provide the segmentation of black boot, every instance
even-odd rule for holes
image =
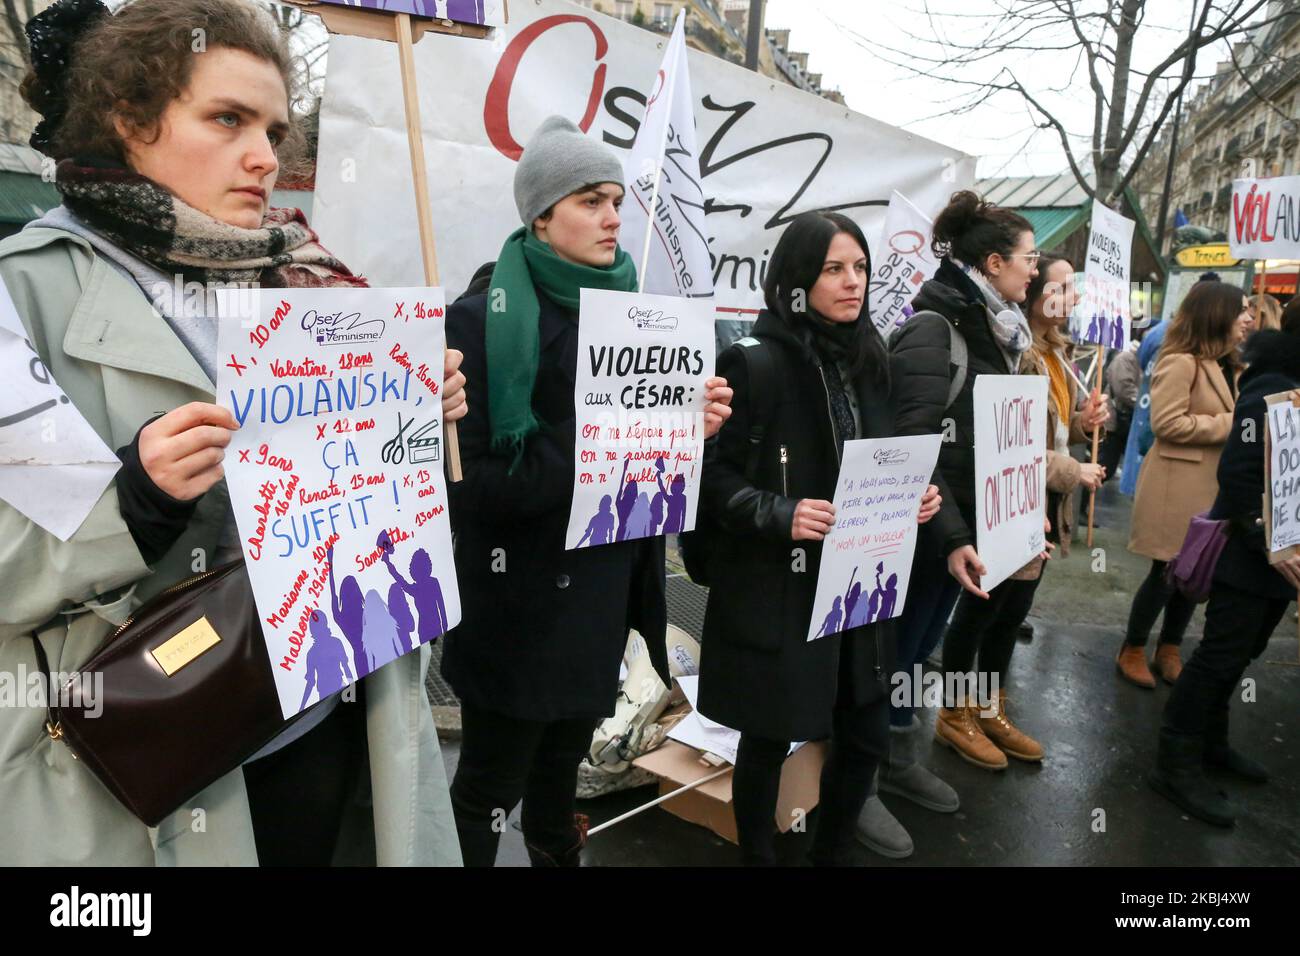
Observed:
[[[1245,780],[1256,783],[1267,783],[1270,778],[1267,768],[1258,762],[1231,747],[1228,740],[1228,713],[1226,709],[1220,714],[1212,715],[1207,727],[1204,763],[1206,767],[1232,773]]]
[[[1148,783],[1156,792],[1170,800],[1190,815],[1216,826],[1231,827],[1235,822],[1231,805],[1223,792],[1215,789],[1204,775],[1202,764],[1204,753],[1203,738],[1176,734],[1161,730],[1156,768],[1148,774]]]
[[[585,814],[575,813],[575,828],[574,843],[566,849],[558,851],[549,851],[536,847],[525,840],[526,848],[532,867],[579,867],[581,850],[585,847],[587,830],[589,826],[589,819]]]

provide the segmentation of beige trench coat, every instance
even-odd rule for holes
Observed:
[[[1130,551],[1154,559],[1168,562],[1180,551],[1191,517],[1212,507],[1217,491],[1217,468],[1221,452],[1230,432],[1234,403],[1233,395],[1218,363],[1183,353],[1160,356],[1153,371],[1150,392],[1150,419],[1155,441],[1139,472],[1131,524]]]

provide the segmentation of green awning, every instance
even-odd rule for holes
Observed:
[[[23,225],[39,217],[49,209],[61,204],[61,197],[53,183],[49,183],[31,174],[0,170],[0,223]]]
[[[1015,210],[1028,219],[1034,229],[1036,248],[1045,252],[1052,250],[1063,242],[1086,221],[1089,205],[1070,207],[1022,208]]]

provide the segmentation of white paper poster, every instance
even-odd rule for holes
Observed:
[[[218,399],[241,424],[225,454],[226,477],[284,716],[289,717],[457,625],[461,615],[452,549],[443,465],[441,395],[445,341],[443,292],[438,288],[348,289],[266,290],[220,294]]]
[[[664,36],[573,3],[540,0],[509,5],[509,23],[497,30],[500,43],[428,34],[413,46],[434,218],[442,280],[453,295],[463,289],[480,265],[496,259],[506,236],[520,225],[511,185],[522,147],[547,116],[563,114],[623,157],[631,149],[668,44]],[[791,218],[810,209],[835,208],[857,221],[867,236],[878,236],[891,191],[897,188],[925,210],[939,208],[954,191],[974,183],[974,158],[696,49],[687,51],[713,288],[720,308],[762,308],[762,282],[777,241]],[[331,35],[322,114],[312,225],[338,257],[376,284],[399,285],[423,274],[396,44],[389,41]]]
[[[925,280],[932,277],[938,266],[930,245],[932,237],[932,220],[896,189],[892,194],[886,215],[881,241],[872,256],[873,273],[868,286],[869,313],[877,329],[886,338],[913,314],[911,303]]]
[[[1271,510],[1270,521],[1270,551],[1277,552],[1300,544],[1300,410],[1284,399],[1268,405],[1267,410],[1270,446],[1268,478]]]
[[[0,498],[62,541],[67,541],[82,524],[122,464],[60,388],[29,341],[8,290],[0,280],[0,374],[5,386],[0,392]]]
[[[987,593],[1045,549],[1045,531],[1047,400],[1047,377],[1036,375],[978,375],[973,392],[975,449],[976,549],[987,571],[978,584]]]
[[[823,543],[813,614],[808,633],[809,641],[870,623],[891,619],[903,613],[917,536],[917,518],[921,500],[936,466],[942,435],[925,435],[879,439],[864,439],[845,442],[835,496],[835,524]]]
[[[1076,341],[1096,343],[1108,348],[1125,349],[1129,341],[1131,317],[1130,292],[1130,270],[1134,222],[1098,202],[1094,202],[1085,263],[1083,295],[1070,320],[1072,335]]]
[[[704,382],[714,374],[713,304],[706,300],[582,289],[575,399],[576,418],[575,483],[565,549],[594,546],[694,529],[703,451]]]
[[[1242,259],[1300,258],[1300,175],[1259,179],[1238,179],[1233,181],[1231,215],[1228,231],[1231,256]]]
[[[678,17],[661,66],[655,75],[643,120],[632,149],[625,160],[625,197],[622,209],[621,244],[637,265],[643,292],[705,299],[713,294],[712,270],[706,236],[705,199],[702,189],[684,31],[685,10]]]

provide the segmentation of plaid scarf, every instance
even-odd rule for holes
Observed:
[[[299,209],[269,209],[260,228],[246,229],[224,223],[188,205],[155,182],[122,166],[89,164],[66,158],[56,166],[56,186],[73,213],[118,246],[165,272],[179,273],[198,282],[251,283],[280,288],[344,286],[366,287],[366,279],[356,276],[321,246]]]

